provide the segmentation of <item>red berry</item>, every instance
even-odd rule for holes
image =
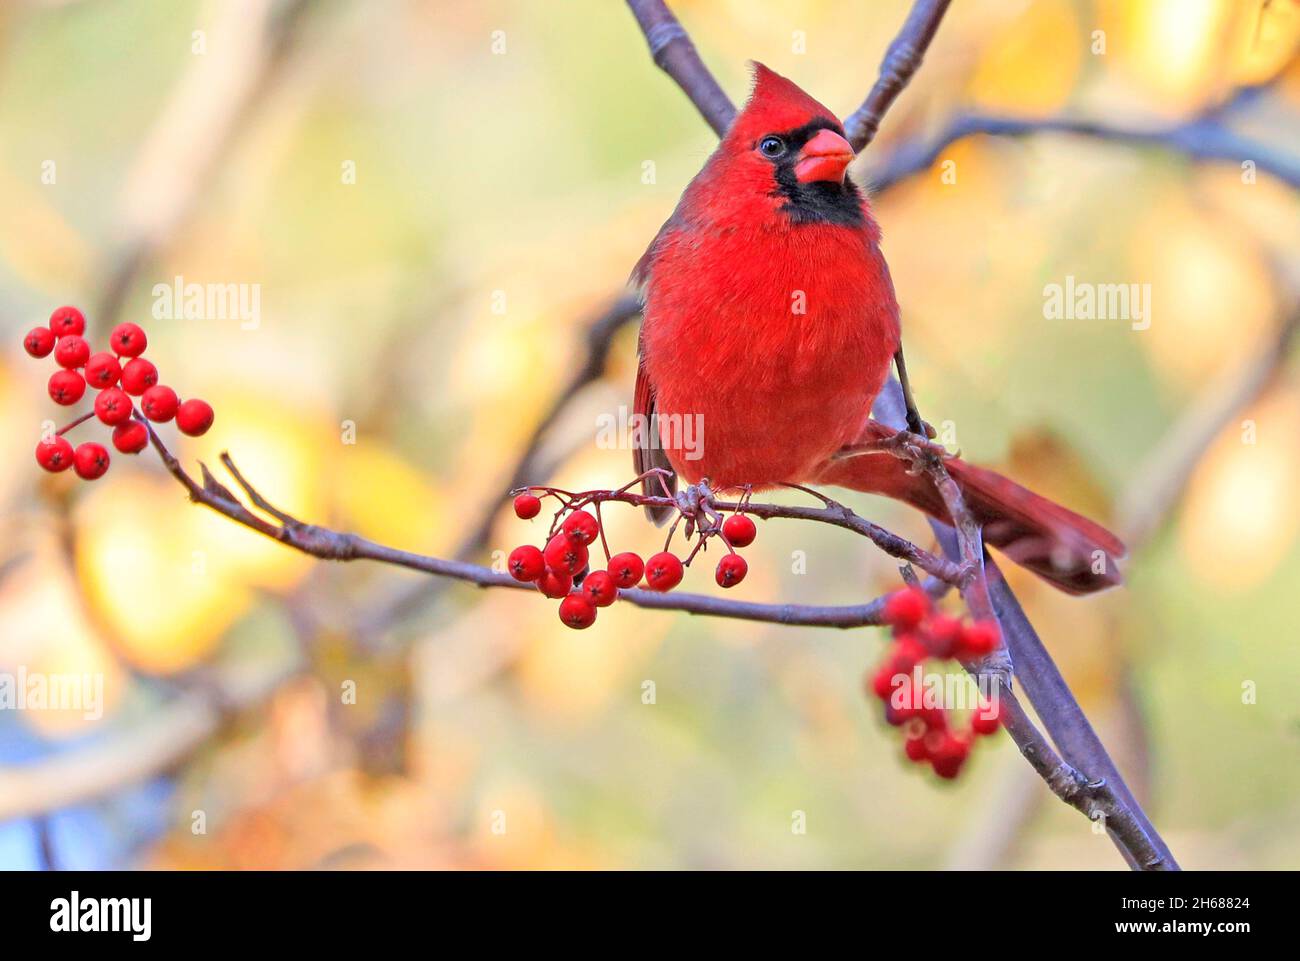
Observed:
[[[907,738],[904,743],[904,749],[906,757],[911,761],[916,762],[922,762],[928,760],[929,755],[924,736]]]
[[[93,480],[99,478],[108,470],[110,461],[109,454],[105,447],[97,443],[89,442],[79,445],[76,449],[74,455],[74,468],[78,476],[86,480]]]
[[[66,306],[58,308],[50,315],[49,328],[56,337],[71,335],[80,336],[84,334],[86,325],[84,316],[81,311],[74,307]]]
[[[117,426],[113,431],[112,440],[114,447],[120,452],[128,454],[137,454],[147,446],[149,439],[147,428],[142,422],[132,419]]]
[[[962,630],[962,625],[959,619],[943,614],[935,614],[926,623],[923,635],[932,656],[942,659],[950,657],[957,646]]]
[[[515,580],[523,582],[534,582],[545,573],[546,568],[541,550],[531,545],[522,545],[510,553],[508,560],[508,571]]]
[[[36,458],[41,467],[47,471],[54,473],[64,471],[73,464],[74,454],[71,444],[64,438],[56,435],[49,439],[41,441],[36,448]]]
[[[75,335],[68,335],[60,339],[54,351],[55,361],[62,367],[68,369],[74,369],[82,367],[86,364],[90,356],[90,346],[82,337]]]
[[[130,418],[133,411],[133,405],[129,396],[122,389],[115,387],[110,387],[99,394],[95,401],[94,406],[95,413],[101,422],[110,426],[116,426],[123,423]]]
[[[147,338],[142,328],[133,323],[128,322],[117,325],[113,330],[110,336],[110,347],[118,356],[137,357],[144,352],[147,346]]]
[[[582,570],[588,562],[588,550],[585,545],[571,540],[562,532],[552,537],[543,552],[546,565],[549,569],[572,575]]]
[[[872,677],[871,691],[879,699],[887,701],[895,688],[906,682],[907,678],[906,673],[897,670],[888,662],[878,669]]]
[[[645,569],[644,563],[637,553],[631,552],[626,552],[615,555],[610,559],[607,570],[618,588],[634,588],[640,581]]]
[[[756,535],[756,527],[753,521],[745,515],[733,514],[726,519],[723,524],[723,532],[729,542],[733,547],[740,548],[746,547],[754,542]]]
[[[923,706],[918,710],[917,715],[928,732],[942,732],[948,730],[948,721],[946,709],[935,705],[930,706]]]
[[[1000,641],[1000,630],[995,622],[987,620],[964,625],[958,642],[956,652],[959,656],[972,658],[985,656],[997,649]]]
[[[890,653],[890,663],[896,671],[903,673],[910,673],[916,665],[928,659],[929,655],[928,649],[913,635],[905,635],[898,638]]]
[[[652,590],[663,592],[669,591],[681,582],[684,571],[683,565],[680,559],[671,553],[666,551],[655,554],[647,560],[645,574],[647,586]]]
[[[559,616],[563,623],[572,628],[580,630],[590,626],[596,621],[596,608],[588,598],[582,593],[573,593],[564,597],[559,607]]]
[[[133,396],[139,396],[158,383],[158,372],[156,366],[149,360],[142,358],[135,358],[128,361],[122,369],[121,378],[121,387]]]
[[[528,492],[515,497],[513,506],[516,514],[520,519],[530,519],[537,516],[541,509],[541,500]]]
[[[44,327],[37,327],[30,330],[24,339],[24,348],[29,355],[35,358],[45,358],[54,349],[57,339],[56,335],[49,329]]]
[[[573,581],[572,577],[569,573],[555,571],[548,568],[536,581],[539,590],[546,596],[553,599],[563,598],[570,593]]]
[[[596,570],[590,573],[583,581],[581,585],[581,590],[591,601],[597,607],[608,607],[617,599],[618,591],[613,579],[607,571]]]
[[[156,422],[166,422],[172,419],[176,414],[179,402],[176,393],[169,387],[162,385],[155,385],[144,392],[141,401],[141,408],[145,416],[150,420]]]
[[[885,705],[885,719],[888,724],[898,727],[917,717],[919,711],[914,704],[914,697],[911,683],[907,682],[899,686],[898,690],[891,694]]]
[[[84,378],[77,371],[67,370],[58,370],[50,378],[48,384],[49,396],[57,403],[64,406],[69,406],[78,402],[85,393],[86,385]]]
[[[122,368],[116,357],[106,352],[101,352],[91,356],[85,364],[85,377],[90,387],[97,389],[103,389],[111,387],[117,384],[122,374]]]
[[[181,432],[190,436],[200,436],[206,433],[211,426],[215,416],[212,407],[205,401],[198,399],[190,399],[182,403],[176,411],[176,423]]]
[[[748,567],[747,562],[738,554],[727,554],[719,561],[715,573],[715,579],[718,585],[724,588],[729,588],[737,585],[743,581],[747,573]]]
[[[970,743],[959,736],[951,734],[942,734],[937,739],[937,743],[929,746],[930,761],[935,772],[941,778],[952,779],[957,777],[969,753]]]
[[[891,595],[887,598],[884,610],[884,621],[898,630],[909,630],[918,626],[925,618],[929,610],[929,598],[918,588],[908,587]]]
[[[986,700],[982,699],[971,717],[971,724],[972,732],[977,735],[989,735],[997,732],[1000,725],[1000,704],[996,702],[991,703]]]
[[[562,531],[572,540],[581,544],[591,544],[599,533],[599,525],[595,517],[585,511],[579,510],[569,515],[562,524]]]

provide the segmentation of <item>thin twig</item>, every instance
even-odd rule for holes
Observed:
[[[551,428],[578,395],[605,374],[613,341],[619,332],[638,317],[641,309],[639,298],[627,293],[617,298],[588,324],[583,337],[583,353],[569,380],[553,400],[524,444],[500,490],[514,489],[538,478],[550,476],[555,466],[544,462],[542,454],[544,441]],[[437,601],[448,584],[443,581],[432,585],[422,584],[399,588],[357,619],[356,630],[363,635],[372,635],[392,624],[404,620]],[[469,561],[480,556],[490,541],[500,508],[500,501],[494,497],[481,515],[476,526],[464,537],[454,555],[458,560]]]
[[[862,517],[843,504],[821,494],[810,491],[821,501],[823,506],[814,507],[709,499],[701,504],[701,508],[727,512],[744,512],[761,519],[789,519],[824,523],[860,534],[891,556],[915,565],[934,577],[958,588],[968,579],[967,570],[930,552]],[[579,494],[554,488],[533,487],[524,489],[560,494],[571,500],[574,508],[593,503],[623,503],[639,507],[679,508],[678,501],[672,497],[646,495],[627,490],[596,491]],[[808,490],[796,485],[784,485],[801,490]]]
[[[280,543],[320,559],[340,561],[370,560],[483,587],[497,587],[535,591],[535,586],[514,580],[509,574],[464,561],[434,557],[383,545],[358,535],[306,523],[271,505],[241,473],[228,453],[220,459],[251,502],[280,521],[276,525],[253,513],[204,469],[205,483],[195,481],[166,447],[154,429],[149,427],[150,438],[165,467],[189,493],[190,499]],[[662,594],[642,589],[622,590],[619,598],[640,607],[779,624],[845,628],[880,625],[884,598],[878,598],[866,604],[835,606],[757,603],[685,593]],[[768,505],[762,514],[752,504],[746,508],[756,516],[803,516],[808,509]],[[843,518],[829,514],[824,517],[807,517],[852,530],[854,526]],[[936,578],[926,586],[936,597],[946,590],[946,583]],[[955,567],[938,568],[951,576]]]
[[[1161,127],[1126,126],[1103,120],[1064,117],[1022,118],[981,114],[965,114],[954,118],[942,132],[932,139],[906,143],[889,154],[881,165],[869,172],[868,178],[876,192],[885,190],[901,180],[932,167],[948,147],[963,139],[979,135],[1019,138],[1040,134],[1062,134],[1168,150],[1194,160],[1227,162],[1238,165],[1251,160],[1257,170],[1275,176],[1292,187],[1300,187],[1300,158],[1268,144],[1240,135],[1228,123],[1257,102],[1263,89],[1252,87],[1239,90],[1227,102],[1187,122]]]

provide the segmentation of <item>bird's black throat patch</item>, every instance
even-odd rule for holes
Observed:
[[[786,201],[779,209],[795,223],[828,223],[849,226],[860,226],[863,222],[860,189],[847,176],[842,184],[827,181],[799,182],[794,173],[800,149],[820,130],[827,128],[843,136],[843,129],[835,122],[822,118],[813,121],[797,129],[773,134],[786,142],[788,148],[782,156],[771,160],[777,186],[772,195],[782,197]]]

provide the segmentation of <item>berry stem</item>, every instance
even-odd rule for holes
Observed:
[[[55,436],[61,436],[83,423],[95,417],[94,411],[92,410],[80,416],[55,432]]]
[[[663,552],[668,552],[673,537],[677,529],[678,525],[682,520],[684,515],[679,513],[673,521],[666,537]]]
[[[603,519],[601,515],[601,502],[598,500],[594,502],[594,507],[597,520],[601,545],[606,558],[607,566],[612,558],[607,542]]]
[[[697,540],[693,548],[688,555],[683,561],[683,567],[689,567],[696,555],[704,548],[707,541],[707,532],[701,532],[701,536]]]

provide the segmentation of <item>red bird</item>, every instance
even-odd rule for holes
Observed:
[[[634,410],[654,426],[643,434],[635,458],[637,470],[666,466],[691,484],[707,479],[714,490],[751,485],[755,490],[788,483],[832,485],[889,496],[946,521],[946,509],[927,477],[910,475],[904,462],[885,452],[833,461],[832,455],[844,447],[892,436],[893,430],[870,418],[873,403],[885,383],[900,340],[900,312],[868,201],[845,173],[855,155],[836,116],[790,81],[756,63],[753,93],[634,271],[633,281],[646,287]],[[990,544],[1066,592],[1083,594],[1121,583],[1115,560],[1126,553],[1123,544],[1105,529],[993,472],[953,458],[945,461]]]

